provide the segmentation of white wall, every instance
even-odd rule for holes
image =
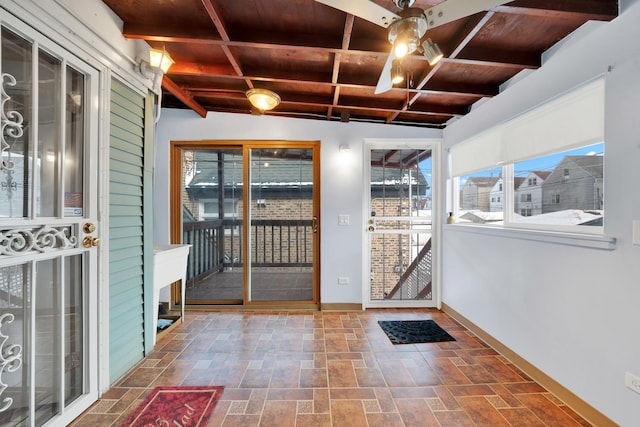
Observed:
[[[441,138],[441,130],[350,122],[346,123],[284,118],[269,116],[257,116],[209,112],[205,120],[190,110],[163,109],[157,131],[154,205],[156,214],[154,233],[157,243],[169,243],[169,224],[168,220],[169,204],[169,164],[168,149],[171,140],[231,139],[242,140],[321,140],[321,161],[321,223],[320,228],[321,250],[321,303],[362,303],[362,275],[363,205],[363,143],[365,138],[394,139]],[[350,226],[338,226],[338,214],[350,214]],[[350,277],[350,285],[337,287],[337,276]],[[338,153],[339,144],[349,144],[351,149],[349,153]]]
[[[640,426],[640,396],[624,387],[624,373],[629,371],[640,375],[640,323],[635,317],[640,299],[640,246],[631,245],[632,220],[640,218],[640,194],[634,189],[640,180],[640,47],[640,2],[625,2],[624,13],[614,21],[562,46],[541,68],[508,88],[505,92],[482,105],[445,130],[445,147],[450,147],[466,138],[507,119],[600,74],[606,74],[605,153],[605,235],[617,238],[616,248],[610,251],[511,238],[497,233],[482,234],[465,231],[461,226],[445,226],[443,232],[443,301],[616,422],[624,426]]]

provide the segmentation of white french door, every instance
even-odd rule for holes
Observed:
[[[0,139],[0,426],[66,425],[97,399],[97,268],[99,243],[97,213],[98,72],[18,20],[6,15],[1,21],[0,66],[2,89],[2,132]]]
[[[437,307],[439,302],[438,251],[438,238],[437,227],[438,219],[439,183],[437,172],[440,146],[438,142],[369,141],[365,145],[365,154],[367,199],[365,205],[366,213],[366,275],[370,279],[364,297],[365,305],[371,307]]]

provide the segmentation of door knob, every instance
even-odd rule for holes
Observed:
[[[94,232],[96,228],[94,224],[90,222],[88,222],[83,224],[83,231],[87,234],[93,233]]]
[[[83,239],[82,243],[85,248],[96,247],[100,245],[100,239],[96,237],[88,236],[87,236]]]

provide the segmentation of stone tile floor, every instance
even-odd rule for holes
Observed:
[[[206,426],[212,427],[247,426],[300,427],[327,426],[370,427],[421,426],[586,426],[590,425],[561,401],[536,383],[504,357],[497,353],[444,313],[434,309],[385,309],[353,312],[188,312],[184,323],[162,337],[155,350],[71,425],[78,427],[120,426],[155,386],[175,385],[222,385],[226,387]],[[393,345],[378,325],[377,320],[412,320],[432,319],[456,338],[455,342],[425,344]]]

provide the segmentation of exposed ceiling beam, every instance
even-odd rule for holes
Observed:
[[[348,13],[346,16],[343,34],[342,47],[341,45],[342,50],[348,50],[351,38],[354,20],[354,16]],[[339,75],[340,64],[342,59],[342,53],[334,53],[334,60],[332,76],[332,84],[337,84]],[[333,110],[333,106],[337,105],[340,95],[340,86],[336,85],[334,89],[333,105],[328,108],[327,116],[328,120],[332,116]]]
[[[221,38],[225,43],[229,43],[230,39],[223,23],[216,9],[211,0],[201,0],[204,7],[215,26]],[[243,74],[242,68],[227,44],[223,44],[221,47],[229,62],[236,72],[238,76],[242,76]],[[245,79],[249,88],[254,88],[250,79]]]
[[[608,21],[618,16],[618,11],[616,6],[612,2],[608,2],[589,0],[517,0],[517,6],[512,6],[504,5],[493,8],[494,11],[501,13],[509,13],[523,15],[550,17],[561,20],[569,19],[603,20]]]
[[[162,81],[162,87],[198,114],[205,119],[207,115],[207,110],[201,105],[196,101],[194,100],[192,96],[187,93],[181,88],[173,82],[170,78],[165,75]]]

